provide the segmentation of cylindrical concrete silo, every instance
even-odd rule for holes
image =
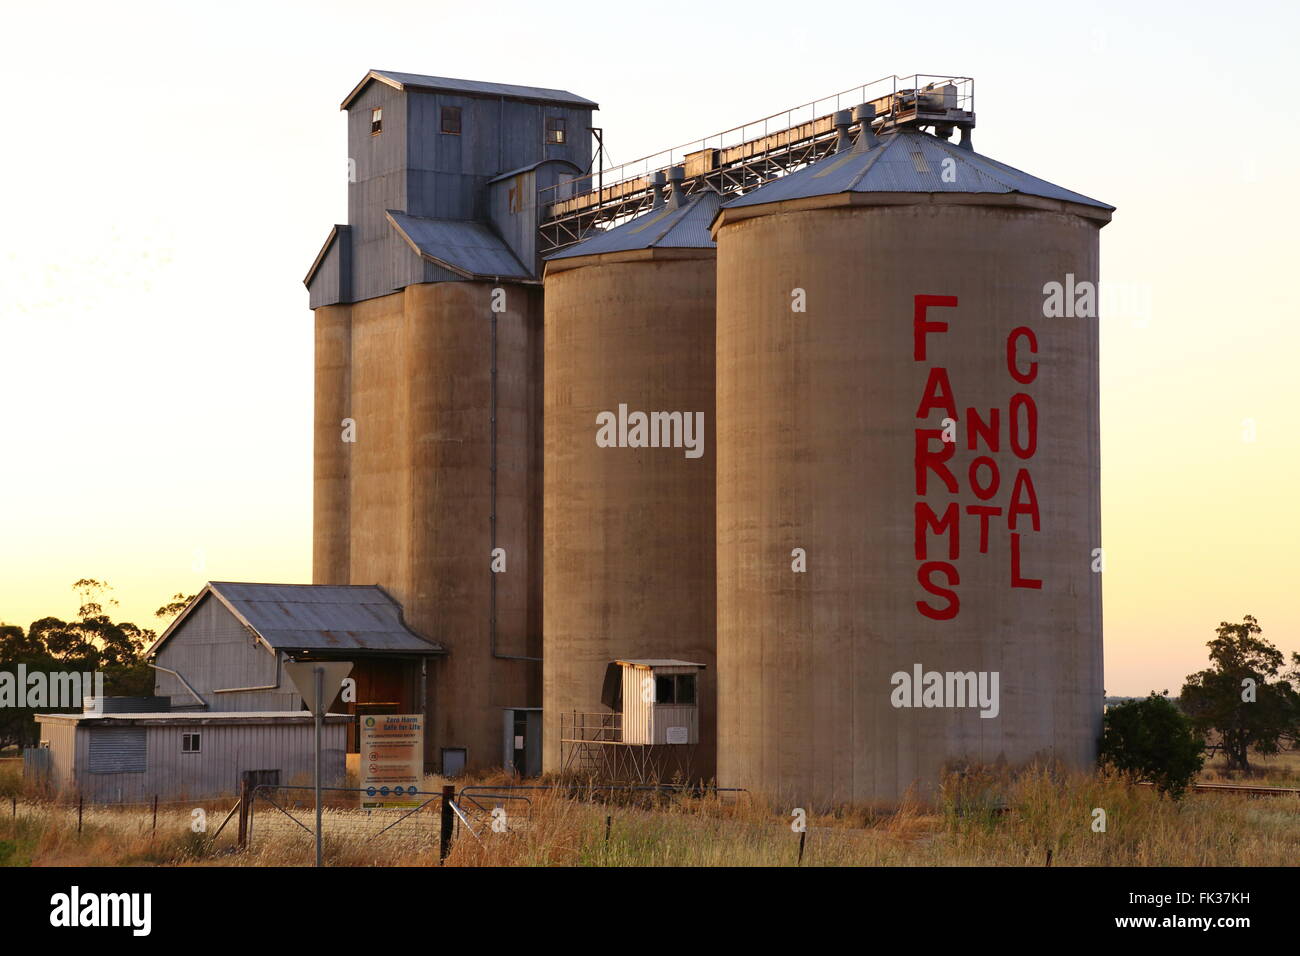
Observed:
[[[463,750],[469,770],[501,765],[503,710],[531,705],[540,698],[540,401],[541,313],[539,289],[518,283],[479,281],[414,283],[393,294],[317,309],[314,581],[320,584],[382,584],[402,606],[405,622],[416,632],[442,644],[450,653],[428,664],[424,684],[411,695],[415,702],[432,701],[425,733],[426,758],[437,768],[448,750]],[[494,574],[489,563],[494,546],[507,556],[506,573]],[[354,441],[342,442],[342,418],[355,420]],[[505,311],[493,313],[493,301],[500,301]]]
[[[718,208],[717,193],[682,194],[680,167],[674,173],[672,196],[646,214],[549,258],[545,276],[543,655],[544,769],[561,770],[561,715],[609,713],[601,698],[608,665],[619,659],[676,659],[707,665],[698,678],[699,739],[690,762],[690,777],[708,780],[714,773],[714,355],[715,251],[708,227]],[[616,435],[599,427],[613,419],[632,423]],[[636,436],[637,413],[647,415],[649,431]]]
[[[910,788],[931,793],[946,769],[977,763],[1018,765],[1042,756],[1085,767],[1094,758],[1102,705],[1101,584],[1092,567],[1099,544],[1098,327],[1085,302],[1058,318],[1049,298],[1059,283],[1071,306],[1098,274],[1098,234],[1113,209],[915,128],[875,135],[868,128],[855,146],[725,204],[713,227],[718,246],[717,361],[717,597],[720,784],[761,790],[802,805],[847,801],[895,802]]]

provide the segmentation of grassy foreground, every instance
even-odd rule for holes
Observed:
[[[850,805],[808,819],[803,865],[927,866],[938,865],[1045,866],[1087,866],[1142,866],[1295,865],[1300,859],[1300,797],[1286,796],[1250,798],[1227,794],[1192,794],[1177,803],[1107,773],[1065,775],[1033,768],[1020,774],[950,777],[932,804],[910,803],[888,814]],[[473,832],[461,827],[447,866],[795,866],[800,838],[790,827],[790,811],[745,794],[702,798],[675,796],[636,806],[574,800],[552,791],[531,794],[531,805],[507,804],[509,832],[493,832],[488,815],[470,813]],[[0,865],[309,865],[314,857],[310,835],[274,808],[258,808],[251,847],[242,854],[233,850],[233,822],[217,841],[191,830],[193,807],[162,806],[155,832],[150,808],[87,808],[78,834],[75,807],[20,798],[15,812],[6,796],[0,803]],[[422,811],[381,836],[377,829],[396,818],[339,807],[326,810],[326,859],[333,865],[437,865],[437,810]],[[206,807],[214,831],[233,801]],[[0,771],[0,795],[15,791],[12,769]],[[1105,832],[1094,830],[1097,808],[1105,812]],[[304,807],[294,814],[310,824],[311,811]]]

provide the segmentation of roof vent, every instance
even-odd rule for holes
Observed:
[[[668,172],[668,177],[671,191],[668,201],[668,206],[675,209],[685,205],[688,199],[684,186],[685,170],[684,166],[672,166]]]
[[[957,145],[961,148],[968,150],[973,151],[972,134],[970,126],[963,126],[961,129],[960,139]]]
[[[657,170],[652,175],[651,179],[653,191],[653,200],[652,209],[656,209],[661,208],[664,204],[664,188],[666,179],[663,170]]]
[[[834,125],[838,134],[835,151],[837,153],[846,151],[850,146],[852,141],[849,131],[852,124],[852,115],[850,110],[838,110],[834,115]]]
[[[867,150],[873,148],[878,142],[873,129],[873,123],[876,114],[876,110],[873,104],[868,103],[857,106],[854,110],[854,119],[861,127],[857,143],[859,149]]]

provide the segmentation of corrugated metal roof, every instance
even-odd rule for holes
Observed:
[[[215,597],[271,647],[278,650],[355,651],[437,654],[446,652],[441,645],[424,639],[405,626],[400,605],[378,586],[287,585],[225,582],[210,582],[146,653],[152,656],[208,594]]]
[[[315,720],[309,711],[268,712],[264,711],[172,711],[166,712],[90,714],[80,713],[35,715],[38,720],[88,725],[95,723],[105,723],[111,726],[120,721],[138,722],[143,724],[160,723],[193,724],[216,722],[228,722],[235,723],[251,721],[309,722]],[[352,719],[350,715],[330,713],[324,716],[332,722]]]
[[[727,208],[748,206],[848,192],[929,192],[1023,194],[1113,210],[1109,205],[1051,183],[918,129],[885,133],[871,149],[854,148],[828,156],[818,162],[758,188],[725,204]]]
[[[582,108],[599,109],[598,103],[564,90],[481,81],[468,80],[384,70],[371,70],[343,101],[340,108],[345,110],[370,81],[378,80],[403,91],[444,91],[472,95],[503,97],[561,104]]]
[[[411,216],[395,210],[387,210],[386,215],[390,223],[417,254],[466,278],[503,278],[532,279],[534,275],[521,264],[506,244],[484,224],[474,221],[433,219]]]
[[[536,161],[498,175],[488,180],[488,186],[551,163],[557,163],[566,165],[576,172],[581,173],[581,168],[568,160],[548,158]]]
[[[718,210],[721,200],[716,192],[707,189],[677,208],[669,204],[653,210],[609,230],[595,235],[548,257],[547,261],[614,252],[630,251],[654,248],[717,248],[710,231],[710,225]]]

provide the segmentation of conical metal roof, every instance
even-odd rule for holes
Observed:
[[[850,192],[906,192],[984,194],[1021,194],[1080,204],[1113,212],[1115,207],[1058,186],[926,132],[911,129],[885,133],[868,149],[860,144],[829,156],[809,166],[757,188],[725,204],[727,209]]]
[[[609,253],[660,248],[717,248],[710,231],[710,225],[719,208],[721,200],[716,192],[706,189],[679,206],[669,203],[547,257],[548,261]]]

